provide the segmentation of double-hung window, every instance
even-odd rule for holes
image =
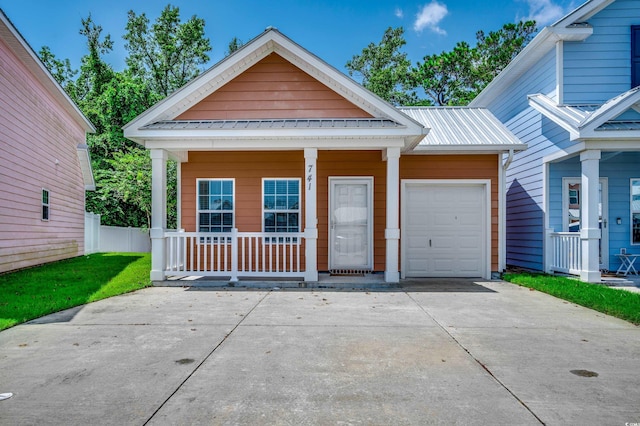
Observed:
[[[198,179],[197,184],[197,226],[198,232],[230,232],[234,226],[234,183],[233,179]]]
[[[640,179],[631,179],[630,191],[631,193],[630,201],[631,213],[631,244],[640,244]]]
[[[44,221],[48,221],[50,212],[49,191],[46,189],[42,189],[42,202],[41,219]]]
[[[280,233],[299,232],[300,228],[300,179],[266,178],[263,181],[263,228],[264,232],[276,232]]]

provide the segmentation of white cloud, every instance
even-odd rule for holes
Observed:
[[[394,12],[395,16],[400,19],[402,19],[404,17],[404,13],[402,9],[398,8],[396,8]]]
[[[432,2],[424,6],[416,16],[416,20],[413,27],[415,31],[420,32],[427,28],[439,34],[445,35],[446,31],[439,27],[439,24],[444,17],[448,14],[448,10],[445,4],[440,3],[436,0],[433,0]]]
[[[564,9],[559,5],[552,2],[552,0],[525,0],[529,7],[529,15],[522,19],[527,20],[535,20],[539,28],[553,23],[563,17],[565,13]]]

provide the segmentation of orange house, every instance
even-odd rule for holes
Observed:
[[[161,281],[170,276],[222,276],[233,281],[247,277],[295,277],[308,282],[318,281],[320,273],[360,274],[383,273],[386,282],[396,282],[405,277],[490,277],[504,268],[504,171],[514,151],[526,148],[493,115],[482,108],[395,108],[275,30],[270,29],[126,125],[124,135],[150,149],[153,169],[152,260],[151,280]],[[178,230],[166,230],[166,162],[169,157],[179,161]]]

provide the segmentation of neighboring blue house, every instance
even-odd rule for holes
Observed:
[[[507,172],[506,264],[530,269],[579,275],[583,281],[600,282],[602,270],[615,271],[620,265],[620,252],[640,254],[640,87],[640,39],[640,0],[593,0],[587,2],[556,23],[543,29],[521,53],[470,105],[477,107],[486,107],[528,146],[527,150],[516,153],[506,160],[512,162]]]

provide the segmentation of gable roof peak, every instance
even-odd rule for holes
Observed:
[[[262,33],[182,87],[125,125],[125,136],[129,130],[139,129],[154,122],[174,119],[187,110],[272,53],[276,54],[351,102],[374,117],[385,118],[402,123],[416,130],[422,129],[422,125],[400,111],[390,104],[368,90],[346,75],[293,41],[274,27],[268,27]]]
[[[527,71],[538,64],[539,60],[543,58],[547,53],[554,49],[558,41],[583,41],[593,34],[593,27],[586,21],[616,0],[588,0],[553,24],[543,28],[534,38],[511,62],[501,73],[497,76],[471,101],[470,105],[475,106],[488,107],[508,87]]]

